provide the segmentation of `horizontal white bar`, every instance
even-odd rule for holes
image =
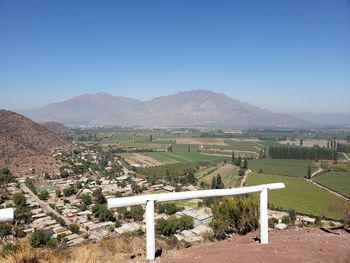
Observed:
[[[264,189],[271,190],[286,188],[285,187],[284,183],[273,183],[271,184],[267,184],[255,186],[237,188],[225,189],[200,190],[196,191],[178,192],[172,193],[152,194],[136,196],[119,198],[115,198],[107,199],[108,208],[114,208],[130,206],[139,205],[145,205],[147,201],[163,202],[188,199],[199,198],[211,197],[228,196],[260,192]]]

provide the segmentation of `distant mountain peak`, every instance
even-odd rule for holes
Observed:
[[[25,115],[38,122],[54,121],[69,125],[76,125],[80,124],[93,125],[129,125],[152,126],[202,126],[225,127],[251,127],[284,126],[300,126],[307,125],[307,123],[297,118],[284,114],[274,113],[270,111],[253,106],[251,104],[234,99],[224,94],[202,89],[187,91],[182,91],[171,95],[154,98],[148,101],[139,101],[134,99],[123,97],[117,97],[105,92],[100,92],[93,94],[84,94],[67,100],[62,102],[54,103],[38,109],[21,112]]]

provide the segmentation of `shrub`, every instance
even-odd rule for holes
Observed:
[[[278,222],[279,221],[275,218],[269,218],[268,221],[268,227],[273,229],[274,227]]]
[[[2,238],[6,237],[6,236],[11,234],[11,227],[5,224],[1,224],[3,225],[0,225],[0,237]]]
[[[158,213],[164,213],[168,215],[170,215],[175,214],[175,213],[184,209],[183,207],[177,207],[175,203],[159,203],[157,207]]]
[[[35,230],[32,235],[31,238],[31,244],[33,247],[37,247],[46,245],[50,238],[50,236],[48,234],[41,230]]]
[[[169,236],[173,235],[174,234],[178,231],[180,231],[193,228],[193,220],[190,216],[185,216],[178,218],[174,216],[171,216],[167,219],[161,219],[157,220],[156,225],[156,233],[160,235]]]
[[[70,196],[74,194],[76,194],[76,190],[74,186],[69,186],[69,187],[64,189],[63,192],[64,196]]]
[[[213,204],[212,208],[213,216],[213,220],[211,223],[212,229],[213,227],[214,234],[217,239],[223,239],[230,235],[235,234],[245,234],[258,228],[259,216],[258,202],[257,202],[256,198],[246,195],[248,196],[240,196],[229,198],[224,198],[221,202],[217,202]]]
[[[290,225],[291,224],[291,220],[289,216],[290,215],[286,215],[282,217],[282,223],[287,224],[285,225]]]
[[[22,194],[16,194],[13,196],[13,200],[16,206],[20,206],[25,207],[26,205],[27,200],[25,196]]]

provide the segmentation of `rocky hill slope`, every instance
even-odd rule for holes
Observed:
[[[54,172],[56,163],[52,155],[53,150],[58,148],[68,150],[73,148],[72,144],[49,131],[49,130],[23,116],[13,112],[4,110],[0,110],[0,167],[7,167],[17,176],[27,175],[32,173],[39,174],[43,172]],[[31,168],[33,172],[29,172]]]
[[[53,122],[51,121],[49,122],[41,123],[41,126],[45,127],[47,129],[53,133],[61,136],[67,134],[71,132],[70,128],[69,128],[62,124],[57,122]]]

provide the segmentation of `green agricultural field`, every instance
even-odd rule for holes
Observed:
[[[151,152],[149,153],[144,153],[142,154],[146,156],[153,157],[152,158],[162,162],[195,162],[210,161],[225,160],[229,160],[230,158],[231,157],[222,156],[206,155],[198,153],[178,152]]]
[[[284,210],[293,209],[298,213],[314,216],[323,216],[327,218],[338,220],[341,220],[346,207],[350,205],[347,201],[337,196],[306,181],[301,178],[275,175],[258,173],[251,173],[247,179],[247,185],[251,186],[270,183],[283,182],[286,187],[285,189],[269,191],[268,196],[269,204]]]
[[[259,159],[257,160],[248,160],[248,168],[255,172],[260,172],[260,169],[264,173],[280,175],[284,175],[298,177],[304,177],[307,173],[308,166],[310,165],[312,169],[312,173],[318,169],[314,161],[310,160],[305,160],[283,159]]]
[[[222,181],[224,184],[225,188],[228,188],[235,187],[237,183],[238,182],[234,180],[236,175],[238,175],[239,169],[239,168],[231,164],[223,164],[222,166],[218,166],[217,169],[208,171],[212,171],[208,174],[204,175],[203,176],[199,178],[199,182],[204,182],[208,185],[210,186],[212,182],[212,178],[215,176],[221,175]]]
[[[314,177],[313,180],[326,187],[332,190],[342,194],[350,198],[350,172],[333,171],[328,173]]]

